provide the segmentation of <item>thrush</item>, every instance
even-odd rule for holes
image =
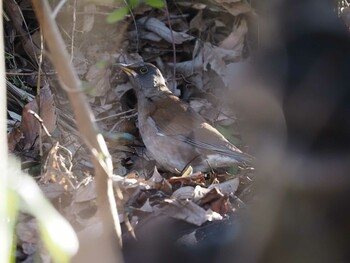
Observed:
[[[138,111],[138,128],[143,141],[146,148],[161,168],[169,171],[178,173],[190,165],[192,166],[195,171],[206,171],[211,168],[228,167],[235,163],[241,163],[250,162],[253,158],[249,155],[244,153],[226,139],[217,129],[212,126],[200,115],[196,112],[186,103],[182,101],[169,90],[159,69],[155,66],[149,63],[142,62],[128,65],[122,64],[116,65],[127,74],[132,84],[136,94]]]

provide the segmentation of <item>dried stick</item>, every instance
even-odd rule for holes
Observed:
[[[42,128],[45,132],[48,137],[51,137],[51,135],[47,129],[41,117],[35,112],[31,110],[28,110],[28,113],[32,114],[35,119],[37,119],[37,120],[41,126]]]
[[[95,124],[93,115],[83,92],[78,92],[81,88],[81,83],[75,71],[70,62],[69,55],[65,48],[65,44],[61,36],[57,26],[52,17],[51,9],[46,0],[33,0],[33,5],[43,33],[51,54],[50,58],[59,76],[60,81],[63,86],[69,87],[67,94],[75,114],[78,128],[85,142],[94,156],[93,161],[95,173],[97,200],[101,219],[104,227],[103,235],[94,248],[94,251],[83,251],[87,253],[91,252],[91,256],[96,257],[99,253],[104,262],[121,262],[121,231],[114,197],[111,177],[113,170],[112,160],[102,136],[99,132]],[[89,245],[96,240],[91,240]]]

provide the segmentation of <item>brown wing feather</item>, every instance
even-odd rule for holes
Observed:
[[[157,103],[157,107],[150,113],[150,117],[157,123],[158,127],[165,135],[170,136],[182,135],[185,136],[190,135],[191,131],[200,127],[201,124],[206,121],[198,114],[191,109],[188,104],[180,101],[175,95],[170,95],[165,98],[160,99]],[[169,114],[169,108],[173,113],[175,114]]]
[[[213,127],[206,122],[204,118],[197,113],[187,104],[180,101],[175,95],[167,95],[167,98],[161,98],[157,103],[157,107],[154,107],[152,112],[149,113],[149,116],[154,122],[161,133],[166,136],[171,136],[195,146],[209,151],[216,152],[236,158],[244,161],[248,161],[251,159],[248,155],[244,154],[236,147],[223,137],[224,136]],[[169,108],[175,113],[173,115],[169,114]]]

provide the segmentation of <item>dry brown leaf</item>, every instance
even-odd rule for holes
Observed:
[[[191,29],[196,29],[200,31],[201,32],[203,32],[205,28],[205,24],[203,20],[203,12],[201,9],[190,22],[190,25],[189,25]]]
[[[95,21],[95,17],[94,12],[98,11],[97,10],[96,5],[92,3],[88,3],[84,5],[84,12],[86,13],[83,18],[83,26],[82,31],[85,32],[90,32],[92,29]]]
[[[222,215],[226,214],[228,211],[228,198],[223,194],[221,192],[218,188],[213,188],[199,201],[199,205],[203,207],[207,210],[209,208],[213,211],[218,213]]]
[[[24,138],[21,129],[18,127],[16,127],[12,129],[12,130],[8,135],[8,147],[9,151],[13,152],[14,151],[17,144],[20,140]]]
[[[57,121],[56,108],[54,100],[54,98],[48,85],[44,86],[46,87],[41,88],[40,93],[40,116],[42,119],[48,131],[51,132],[56,128]]]
[[[92,180],[91,182],[86,185],[83,185],[79,187],[75,193],[75,202],[85,202],[90,201],[96,199],[96,192],[95,187],[96,189],[95,180]]]
[[[48,85],[47,85],[40,89],[40,113],[38,113],[38,107],[37,102],[38,101],[34,100],[25,105],[22,111],[22,121],[20,127],[23,134],[24,140],[24,149],[26,150],[33,146],[39,134],[39,129],[40,125],[37,119],[30,113],[27,111],[31,110],[38,114],[41,118],[48,131],[51,132],[56,128],[57,117],[56,113],[56,109],[52,93]],[[43,136],[47,136],[46,135],[43,131]]]
[[[153,212],[153,208],[150,203],[149,199],[148,198],[141,208],[137,209],[140,211],[145,212]]]
[[[251,11],[251,6],[244,0],[210,0],[214,2],[215,2],[220,6],[224,8],[228,11],[234,16],[236,16],[242,14],[247,13]]]
[[[198,172],[187,176],[177,177],[175,176],[168,179],[168,181],[169,183],[184,182],[199,181],[204,180],[205,175],[200,172]]]
[[[198,201],[206,195],[210,190],[206,188],[200,187],[202,186],[197,185],[194,190],[194,195],[193,199],[196,203]]]
[[[73,64],[77,74],[80,76],[81,76],[85,75],[88,69],[88,62],[84,55],[82,51],[78,50],[76,50],[75,52],[74,50],[73,63]]]
[[[27,111],[31,110],[34,112],[38,112],[37,100],[34,100],[29,103],[25,105],[22,111],[22,121],[20,127],[21,130],[23,134],[23,139],[24,145],[23,149],[26,150],[30,149],[34,144],[38,135],[39,135],[39,125],[38,120],[36,120],[34,116],[30,113]]]
[[[192,224],[199,226],[206,222],[207,218],[206,211],[202,208],[191,201],[182,201],[176,200],[166,199],[162,206],[154,206],[155,213],[165,215],[176,219],[180,219]]]
[[[71,153],[64,148],[60,147],[58,141],[50,150],[45,163],[45,173],[41,176],[40,181],[41,184],[54,184],[54,186],[50,186],[55,189],[57,195],[61,190],[61,193],[69,191],[76,189],[77,181],[73,175],[71,171],[72,167],[71,158]]]
[[[56,183],[50,183],[46,184],[39,184],[40,189],[41,189],[44,194],[48,199],[53,200],[60,196],[66,192],[62,186],[60,184]]]
[[[176,63],[176,70],[181,73],[187,76],[191,75],[196,72],[197,73],[203,70],[205,71],[209,68],[215,71],[219,76],[226,66],[226,62],[232,62],[240,60],[242,54],[239,52],[218,47],[206,42],[204,43],[197,56],[193,60]],[[170,62],[169,65],[174,66]]]
[[[153,189],[159,190],[167,194],[171,194],[172,192],[172,187],[170,183],[160,175],[156,167],[155,166],[154,171],[152,177],[148,180],[147,181],[148,185]]]
[[[111,73],[111,69],[110,69],[106,67],[101,68],[95,65],[92,65],[89,69],[86,76],[86,80],[89,81],[90,86],[94,87],[94,91],[92,95],[94,97],[99,97],[104,96],[107,92],[107,91],[111,89],[110,81]]]
[[[145,40],[147,40],[155,42],[160,42],[162,39],[162,37],[161,37],[155,33],[142,30],[141,32],[136,30],[128,32],[128,35],[129,39],[133,39],[138,38]]]
[[[208,187],[208,189],[218,188],[217,189],[223,194],[228,196],[233,194],[237,191],[239,184],[240,183],[239,178],[234,178],[236,179],[229,180],[219,184],[213,184]]]
[[[171,35],[171,30],[161,21],[155,18],[151,18],[143,17],[138,20],[138,22],[144,25],[146,29],[160,36],[166,41],[170,43],[181,44],[186,41],[188,41],[194,39],[194,37],[183,32],[178,32],[174,31],[173,30]]]
[[[194,196],[194,187],[190,186],[185,186],[178,189],[174,192],[173,193],[170,198],[172,199],[183,200],[187,200],[185,199],[192,200]]]
[[[37,61],[37,58],[41,52],[39,48],[41,44],[41,38],[40,29],[32,34],[30,38],[28,37],[24,37],[23,45],[23,49],[25,50],[27,54],[31,59],[33,61]]]
[[[144,179],[142,178],[137,177],[131,178],[126,178],[121,176],[115,175],[113,175],[112,180],[114,188],[116,189],[120,189],[115,191],[121,191],[123,195],[123,198],[122,203],[124,204],[130,201],[128,200],[131,199],[131,201],[136,201],[132,199],[137,199],[139,195],[139,193],[143,190],[149,189],[150,187],[146,184]],[[118,211],[122,211],[124,210],[120,210],[118,207]],[[118,206],[119,204],[121,202],[118,202]]]
[[[221,48],[223,48],[233,50],[237,52],[242,53],[244,46],[245,37],[248,32],[248,28],[247,24],[246,19],[242,18],[239,23],[238,25],[234,25],[232,31],[228,37],[223,40],[219,46]]]

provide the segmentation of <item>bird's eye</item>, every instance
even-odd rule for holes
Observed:
[[[144,74],[148,72],[148,71],[147,67],[141,67],[139,71],[140,71],[141,74]]]

